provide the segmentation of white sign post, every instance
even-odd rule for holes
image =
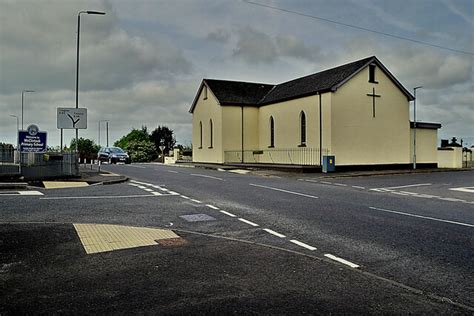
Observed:
[[[87,108],[57,108],[57,129],[87,129]]]

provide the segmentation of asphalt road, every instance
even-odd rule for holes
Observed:
[[[248,275],[266,298],[267,305],[248,297],[241,272],[227,280],[232,292],[222,291],[232,299],[228,309],[196,309],[203,312],[224,312],[235,311],[252,312],[289,313],[301,311],[310,312],[404,312],[473,313],[473,278],[474,178],[472,172],[459,172],[325,179],[312,175],[295,175],[280,177],[148,164],[103,166],[106,170],[130,176],[131,181],[123,184],[72,189],[40,190],[42,196],[0,196],[1,222],[30,223],[99,223],[168,228],[191,239],[200,239],[192,244],[207,244],[206,239],[216,238],[225,244],[213,242],[214,246],[207,250],[212,258],[221,258],[223,253],[229,253],[237,270],[251,262],[258,265]],[[275,286],[284,289],[286,284],[292,290],[271,292],[265,285],[275,279]],[[326,275],[325,286],[319,283],[312,271],[318,275]],[[244,297],[253,302],[248,309],[241,308]],[[184,304],[174,312],[190,312]],[[212,282],[213,276],[209,276],[198,283]],[[268,300],[269,292],[279,299]],[[10,228],[3,230],[5,236],[11,233]],[[284,262],[296,267],[288,270]],[[281,299],[282,293],[293,299]],[[12,248],[6,247],[3,252],[10,253]],[[267,268],[268,274],[261,274]]]

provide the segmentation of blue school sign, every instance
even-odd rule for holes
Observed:
[[[29,125],[26,131],[19,131],[19,140],[20,152],[35,152],[39,153],[47,151],[47,132],[40,132],[38,126],[34,125]]]

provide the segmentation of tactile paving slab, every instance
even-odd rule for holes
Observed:
[[[179,236],[170,230],[116,225],[102,224],[73,224],[87,254],[97,253],[129,248],[156,245],[158,240],[171,239],[179,238]]]

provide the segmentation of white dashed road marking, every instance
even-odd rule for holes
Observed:
[[[220,210],[220,212],[231,217],[235,217],[237,216],[233,214],[223,210]]]
[[[315,199],[318,199],[318,197],[311,195],[301,193],[277,188],[266,186],[254,184],[249,184],[252,186],[269,189],[272,190],[278,191],[291,194],[302,196]]]
[[[297,240],[291,240],[289,241],[297,245],[305,248],[312,251],[316,250],[317,248],[306,244]]]
[[[200,204],[203,203],[201,201],[194,199],[190,199],[190,201]]]
[[[369,207],[369,209],[381,211],[391,213],[408,216],[419,218],[436,221],[465,226],[470,227],[474,227],[474,225],[465,223],[447,220],[430,217],[418,215],[402,212],[373,207]]]
[[[255,223],[242,218],[238,218],[238,220],[243,222],[249,225],[256,227],[260,226],[259,225]]]
[[[365,189],[365,187],[361,186],[351,186],[354,188],[361,189]]]
[[[277,232],[274,231],[270,229],[265,229],[267,228],[263,229],[265,231],[280,238],[285,238],[286,236]]]
[[[359,268],[360,266],[344,259],[338,257],[331,254],[324,254],[324,256],[331,259],[349,266],[352,268]]]
[[[219,208],[209,204],[205,205],[210,208],[215,210],[219,210]]]

